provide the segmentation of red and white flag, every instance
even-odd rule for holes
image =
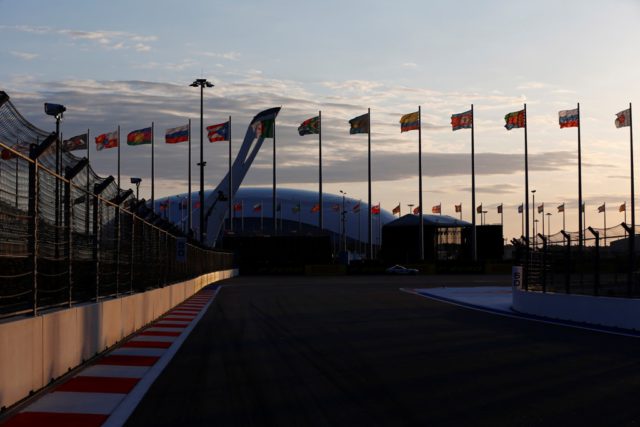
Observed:
[[[615,124],[616,128],[626,127],[630,126],[631,122],[631,111],[630,109],[626,109],[616,114]]]

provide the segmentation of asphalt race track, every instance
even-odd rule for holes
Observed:
[[[380,425],[463,426],[547,425],[578,426],[637,425],[640,419],[640,340],[498,316],[466,309],[398,291],[402,287],[509,284],[509,277],[472,276],[362,277],[243,277],[229,280],[195,329],[129,419],[126,426],[236,426],[255,425],[290,426]]]

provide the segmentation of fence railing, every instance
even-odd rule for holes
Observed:
[[[6,145],[0,137],[0,256],[0,317],[24,313],[37,314],[39,310],[139,292],[195,277],[205,273],[232,268],[232,254],[208,249],[186,239],[179,229],[150,211],[146,204],[135,199],[130,191],[119,190],[112,177],[103,179],[94,174],[86,160],[76,158],[67,153],[56,159],[56,134],[51,134],[41,142]]]
[[[532,241],[528,251],[524,240],[514,241],[517,246],[516,262],[524,267],[523,287],[528,290],[546,292],[566,293],[616,297],[640,297],[640,260],[634,239],[628,238],[632,233],[631,225],[623,223],[606,229],[586,228],[582,237],[581,246],[579,233],[561,232],[550,236],[538,235]],[[640,227],[636,226],[635,235],[639,235]]]

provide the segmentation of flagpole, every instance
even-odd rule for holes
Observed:
[[[472,188],[472,204],[474,210],[476,205],[475,182],[475,161],[474,134],[475,126],[474,107],[471,103],[472,124],[471,129],[471,146]],[[472,258],[473,262],[477,262],[477,249],[476,218],[475,211],[472,214]]]
[[[92,168],[88,167],[86,169],[87,176],[85,200],[86,204],[85,213],[85,232],[88,236],[89,232],[89,212],[90,206],[89,202],[90,188],[90,169]],[[90,166],[90,129],[87,129],[87,157],[88,165]]]
[[[577,128],[578,136],[578,197],[579,211],[582,209],[582,180],[581,157],[581,124],[580,107],[580,103],[577,103],[578,117],[578,130]],[[583,233],[583,229],[582,212],[579,212],[579,232],[578,241],[579,250],[582,251],[584,237]]]
[[[462,222],[462,203],[460,203],[460,219]]]
[[[229,157],[228,161],[229,167],[229,192],[228,196],[229,210],[229,230],[233,232],[233,195],[232,186],[233,182],[232,173],[232,124],[231,122],[232,118],[230,114],[229,119],[229,125],[228,123],[229,134],[228,139],[229,137]]]
[[[630,140],[630,165],[631,187],[630,189],[631,193],[631,219],[630,252],[630,263],[631,265],[630,272],[635,271],[635,203],[634,176],[634,165],[633,142],[632,104],[629,102],[629,118]]]
[[[522,212],[520,212],[521,216],[521,236],[524,236],[524,213]],[[524,206],[523,207],[524,209]]]
[[[120,148],[121,144],[120,139],[120,125],[118,125],[118,131],[117,129],[118,135],[118,142],[117,161],[117,165],[118,185],[118,197],[120,194],[121,187],[120,162]]]
[[[272,209],[273,219],[274,235],[277,235],[277,225],[276,202],[276,121],[274,117],[273,126],[273,177],[272,200]]]
[[[191,162],[191,118],[188,121],[188,209],[187,230],[187,234],[190,235],[192,228],[192,197]]]
[[[318,203],[320,208],[319,211],[319,229],[323,231],[323,211],[322,207],[323,197],[323,191],[322,168],[322,127],[321,112],[320,110],[318,116],[319,120],[319,135],[318,139],[319,145],[319,190]]]
[[[500,207],[501,219],[501,223],[502,233],[504,237],[504,229],[503,231],[504,223],[504,217],[503,219],[504,213],[503,213],[504,211],[503,204],[501,203]]]
[[[525,227],[526,225],[525,231],[526,235],[525,236],[527,243],[527,252],[531,242],[530,243],[529,224],[529,190],[528,167],[528,149],[527,130],[528,128],[527,123],[526,102],[524,105],[525,126],[524,127],[524,143],[525,165]],[[527,288],[525,282],[525,289]]]
[[[418,153],[419,157],[418,161],[419,173],[419,202],[420,210],[419,233],[420,257],[420,261],[424,261],[424,240],[423,207],[423,198],[422,175],[422,153],[421,130],[421,105],[418,108],[418,125],[419,123],[418,132],[419,139],[418,144]]]
[[[154,123],[152,120],[151,133],[151,152],[152,156],[151,163],[151,200],[154,213],[155,211],[155,184],[154,161]]]
[[[563,202],[563,230],[566,231],[565,218],[565,205]]]
[[[371,175],[371,125],[370,108],[368,108],[367,121],[368,119],[368,241],[369,245],[368,250],[368,257],[370,260],[373,259],[373,252],[372,229],[372,214],[371,210],[372,206]]]
[[[604,211],[603,209],[604,229],[604,246],[606,247],[607,234],[606,233],[606,203],[607,202],[603,203]]]

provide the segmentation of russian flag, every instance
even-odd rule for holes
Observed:
[[[579,127],[579,116],[578,109],[574,109],[572,110],[567,110],[559,111],[559,122],[560,128],[571,127]]]
[[[166,143],[170,144],[184,142],[189,140],[189,125],[186,125],[168,129],[167,130],[165,136]]]

